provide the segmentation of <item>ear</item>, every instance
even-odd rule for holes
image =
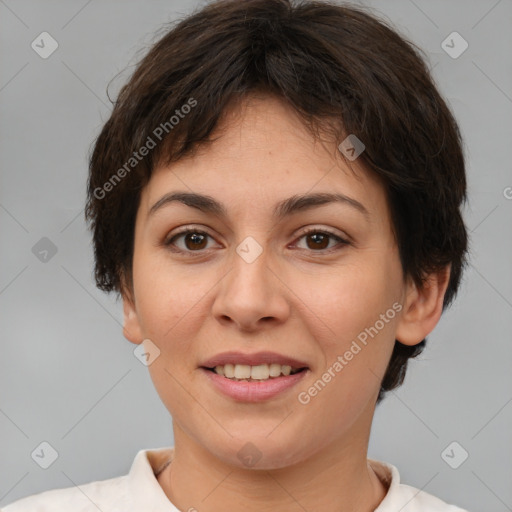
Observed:
[[[142,334],[142,330],[140,325],[134,299],[128,294],[123,293],[122,296],[124,317],[123,334],[126,339],[135,344],[139,344],[143,341],[144,337]]]
[[[449,281],[451,265],[449,265],[439,271],[428,275],[425,281],[421,287],[409,279],[407,286],[406,296],[403,307],[403,312],[397,325],[396,335],[396,339],[403,344],[412,346],[421,342],[434,328],[437,324],[442,314],[444,297]]]

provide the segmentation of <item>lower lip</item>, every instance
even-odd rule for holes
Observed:
[[[258,402],[270,399],[296,385],[299,381],[303,379],[308,370],[304,370],[295,374],[287,376],[282,376],[261,381],[256,381],[248,382],[231,380],[220,375],[212,371],[201,368],[201,369],[211,381],[214,386],[224,394],[238,401],[251,402]]]

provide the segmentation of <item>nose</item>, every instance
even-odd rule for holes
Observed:
[[[219,322],[227,325],[232,324],[242,331],[255,331],[267,326],[276,326],[285,322],[289,315],[290,307],[287,298],[287,289],[279,272],[272,263],[268,248],[264,250],[254,261],[244,257],[243,253],[234,252],[230,264],[230,269],[220,283],[212,308],[212,313]]]

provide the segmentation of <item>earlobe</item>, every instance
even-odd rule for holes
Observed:
[[[136,308],[134,303],[131,299],[124,295],[123,296],[123,309],[124,317],[123,334],[126,339],[133,343],[138,344],[142,342],[143,338]]]
[[[403,311],[397,326],[396,335],[396,339],[403,344],[412,346],[421,342],[434,328],[437,324],[442,314],[444,297],[449,282],[450,272],[450,267],[449,265],[439,271],[430,274],[421,286],[415,283],[410,279],[407,284],[406,297],[404,303]]]

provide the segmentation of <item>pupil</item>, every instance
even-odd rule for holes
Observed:
[[[202,241],[204,242],[205,236],[201,234],[195,233],[191,233],[193,234],[189,234],[189,240],[193,242],[191,243],[196,246],[197,249],[197,245],[201,244],[201,240]]]
[[[310,238],[314,240],[314,247],[319,248],[325,248],[326,244],[324,243],[321,247],[322,242],[328,241],[328,237],[323,234],[319,233],[311,235],[310,234]]]

